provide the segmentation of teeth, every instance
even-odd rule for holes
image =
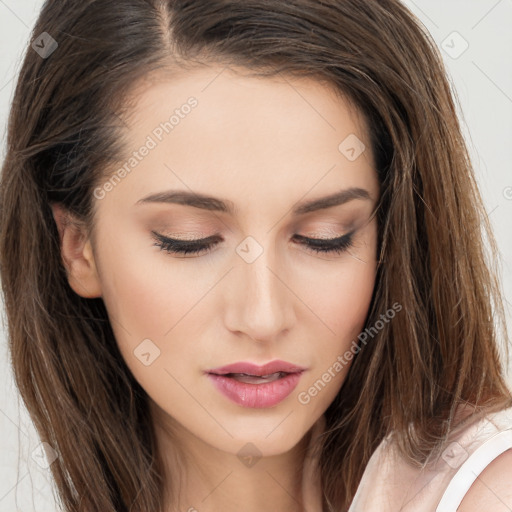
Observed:
[[[276,372],[271,374],[263,376],[256,376],[243,373],[233,373],[226,375],[229,377],[241,382],[255,384],[261,384],[265,383],[272,382],[286,375],[284,372]]]

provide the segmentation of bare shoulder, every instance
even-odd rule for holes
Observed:
[[[494,512],[510,512],[512,509],[512,448],[503,453],[488,465],[475,481],[463,499],[460,506],[457,510],[459,512],[480,512],[483,510],[491,510]]]

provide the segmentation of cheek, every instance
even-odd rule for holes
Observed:
[[[338,338],[344,339],[358,335],[363,326],[371,300],[375,283],[375,271],[373,266],[355,261],[351,269],[347,269],[337,277],[333,276],[330,282],[328,290],[323,300],[320,307],[324,310],[328,324]]]
[[[370,238],[343,257],[329,272],[311,274],[308,279],[310,286],[303,282],[303,295],[308,298],[307,303],[315,314],[314,321],[315,325],[309,329],[315,332],[315,361],[314,370],[305,382],[299,396],[299,403],[313,407],[316,413],[323,411],[334,399],[345,379],[352,362],[358,341],[358,337],[364,326],[375,287],[377,266],[376,257],[375,228],[369,230]],[[315,286],[310,285],[314,281]]]
[[[359,262],[355,262],[336,273],[332,274],[315,288],[315,295],[310,288],[308,297],[315,306],[314,312],[323,322],[316,322],[315,331],[316,332],[313,370],[303,383],[297,395],[298,403],[307,409],[309,414],[315,417],[320,416],[333,401],[341,388],[350,368],[357,345],[357,338],[363,328],[371,300],[375,283],[375,266]]]
[[[353,261],[355,264],[346,267],[341,271],[329,274],[329,278],[319,282],[315,288],[311,287],[308,291],[308,304],[313,305],[312,309],[315,314],[314,321],[315,326],[309,329],[315,332],[315,339],[318,368],[323,371],[330,367],[335,361],[349,349],[363,329],[371,301],[375,283],[375,271],[373,266]],[[344,370],[337,375],[337,381],[340,387],[350,365],[344,362]]]
[[[138,338],[131,340],[134,344],[140,336],[160,340],[184,315],[193,302],[198,300],[194,276],[183,263],[173,263],[171,257],[157,247],[152,247],[151,238],[143,239],[133,236],[124,242],[114,243],[110,240],[103,243],[99,257],[101,268],[102,297],[113,320],[113,325],[121,335],[121,339],[126,339],[129,332]]]
[[[326,340],[330,346],[336,345],[340,350],[355,337],[360,333],[367,315],[375,286],[377,265],[376,256],[376,225],[373,223],[366,228],[363,236],[337,261],[332,261],[333,265],[320,272],[316,269],[303,280],[303,296],[307,298],[307,303],[319,319],[325,323],[322,339]]]
[[[186,360],[186,344],[171,343],[177,334],[184,339],[193,339],[199,335],[191,331],[199,325],[188,320],[194,315],[187,314],[200,297],[195,282],[194,276],[181,263],[172,268],[172,262],[156,247],[151,247],[151,240],[142,242],[138,238],[137,243],[122,242],[110,243],[105,240],[98,258],[101,265],[102,298],[105,304],[116,340],[122,355],[135,377],[142,382],[164,368],[173,359]],[[152,361],[150,366],[144,366],[145,359]]]
[[[196,331],[201,324],[195,320],[193,307],[198,301],[198,292],[191,284],[195,278],[187,272],[170,271],[168,259],[156,249],[152,250],[126,252],[131,256],[120,259],[113,266],[115,255],[113,251],[105,251],[104,268],[110,270],[102,277],[103,297],[120,353],[134,378],[154,400],[162,404],[168,404],[169,396],[186,398],[173,377],[177,378],[179,382],[187,382],[187,370],[197,365],[197,355],[194,350],[190,350],[189,340],[199,339],[200,333]]]

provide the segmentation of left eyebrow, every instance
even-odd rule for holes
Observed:
[[[171,190],[163,192],[151,194],[137,201],[135,205],[150,203],[164,203],[184,205],[207,210],[227,213],[233,215],[239,210],[232,201],[213,197],[198,193],[187,191]],[[371,200],[369,192],[365,189],[356,187],[352,187],[337,192],[327,196],[307,201],[300,202],[293,207],[292,214],[296,216],[340,205],[352,200],[357,199]]]

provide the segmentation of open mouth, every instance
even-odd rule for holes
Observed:
[[[268,375],[260,376],[252,375],[244,373],[229,373],[221,376],[231,378],[237,381],[250,384],[261,384],[273,382],[286,376],[290,374],[286,372],[276,372]]]
[[[303,371],[298,371],[294,372],[276,372],[260,376],[244,373],[225,373],[219,374],[211,372],[207,374],[209,378],[218,390],[229,399],[241,406],[257,408],[272,407],[276,405],[287,397],[294,389],[297,385],[302,375]]]

